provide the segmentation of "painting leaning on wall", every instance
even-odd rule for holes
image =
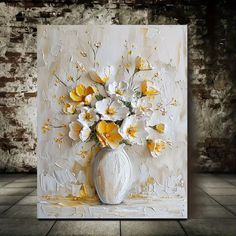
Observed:
[[[187,218],[187,50],[186,46],[187,38],[186,26],[38,26],[38,178],[38,218]]]

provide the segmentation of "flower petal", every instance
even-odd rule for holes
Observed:
[[[106,128],[107,122],[103,121],[100,121],[97,126],[96,128],[98,133],[101,134],[105,133],[106,132]]]
[[[137,58],[136,56],[135,63],[135,69],[139,71],[146,70],[152,70],[152,67],[151,64],[148,62],[149,61],[139,56]]]
[[[91,129],[88,127],[83,127],[80,133],[80,138],[82,141],[86,141],[89,137],[91,133]]]
[[[70,94],[70,97],[73,101],[80,102],[84,99],[83,98],[82,96],[78,96],[75,89],[73,89],[72,91],[71,89],[69,96]]]
[[[163,140],[159,139],[155,140],[148,140],[147,142],[147,146],[149,150],[151,155],[156,158],[158,158],[163,150],[167,147],[167,142]]]
[[[90,77],[93,81],[98,83],[101,84],[105,84],[109,79],[110,78],[106,76],[102,77],[95,71],[90,71],[89,73]]]
[[[79,139],[80,137],[80,133],[82,129],[82,125],[78,122],[71,122],[69,125],[69,129],[70,129],[69,133],[69,137],[75,141]]]
[[[75,105],[68,103],[66,103],[63,108],[64,113],[69,114],[74,114],[76,109]]]
[[[103,147],[109,146],[114,149],[115,148],[117,148],[122,140],[122,136],[118,133],[118,125],[112,122],[100,121],[97,126],[96,128],[97,134],[99,141]]]
[[[154,85],[152,81],[146,80],[144,80],[141,84],[141,91],[143,95],[148,96],[152,96],[157,95],[159,91],[158,90]]]
[[[141,145],[146,139],[146,138],[148,134],[146,130],[145,129],[145,121],[142,119],[141,119],[134,115],[131,115],[124,120],[119,131],[123,138],[129,141],[130,143],[137,144]]]
[[[86,87],[82,84],[80,84],[76,86],[75,91],[76,89],[76,94],[79,96],[85,96],[86,94]]]

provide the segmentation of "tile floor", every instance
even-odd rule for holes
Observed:
[[[212,235],[236,235],[236,175],[220,175],[198,174],[190,178],[189,191],[189,220],[128,220],[105,220],[76,220],[57,220],[36,220],[36,175],[12,174],[0,174],[0,235],[7,235],[11,236],[16,235],[83,235],[154,235]]]

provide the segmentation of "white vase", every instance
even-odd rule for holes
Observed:
[[[98,195],[101,201],[106,204],[120,204],[128,194],[131,185],[132,179],[132,167],[131,163],[127,154],[123,148],[112,149],[108,148],[104,148],[97,154],[94,160],[93,167],[93,178],[95,187]]]

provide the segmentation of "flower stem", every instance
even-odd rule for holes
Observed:
[[[55,74],[54,75],[57,79],[58,80],[66,87],[68,86]]]

